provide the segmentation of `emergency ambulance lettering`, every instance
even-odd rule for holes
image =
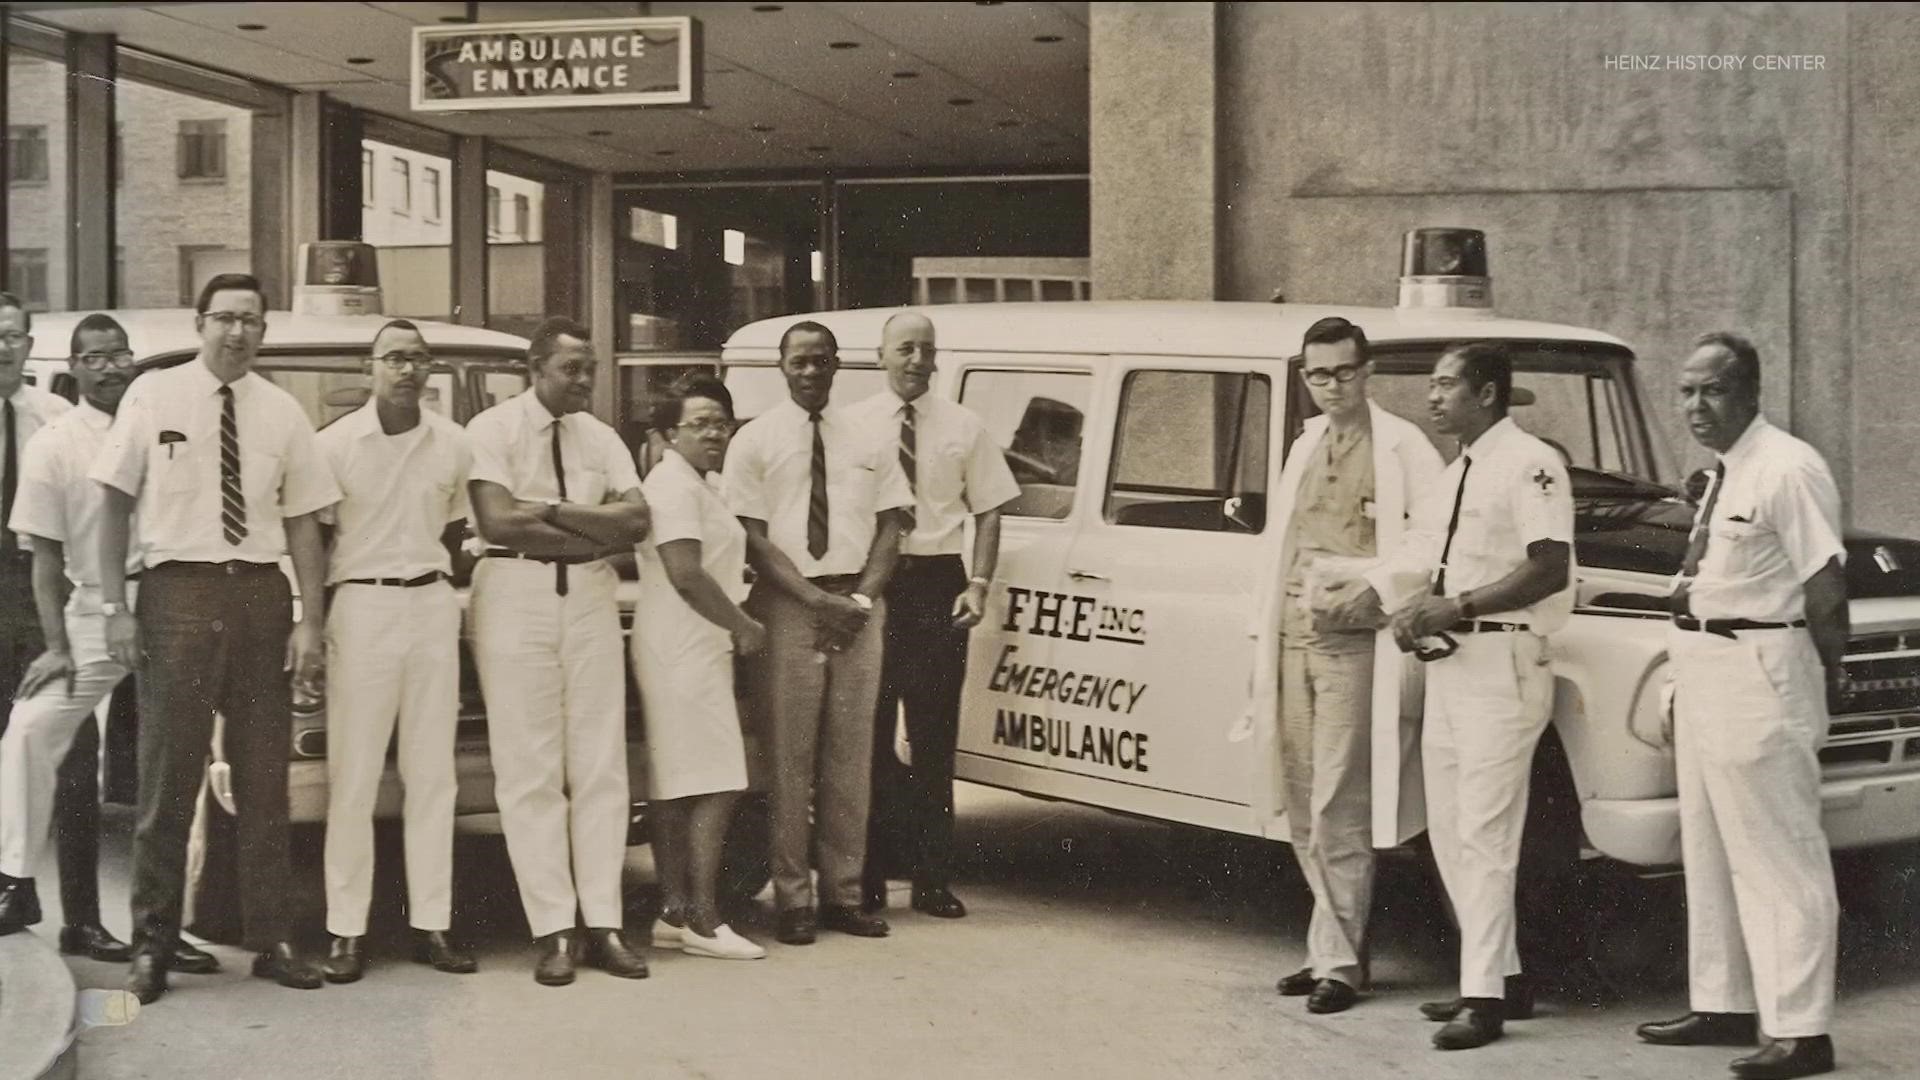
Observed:
[[[1125,714],[1133,714],[1148,685],[1129,680],[1013,662],[1018,645],[1004,645],[987,683],[990,691],[1038,699],[1051,699],[1061,703]]]
[[[996,744],[1045,755],[1141,773],[1149,772],[1146,758],[1148,735],[1097,725],[1079,725],[1070,720],[997,708],[992,741]]]

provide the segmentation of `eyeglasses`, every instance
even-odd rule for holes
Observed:
[[[698,434],[728,434],[734,429],[734,421],[726,419],[703,419],[676,424],[674,428],[685,428],[693,431]]]
[[[223,331],[228,331],[237,325],[250,333],[262,330],[266,324],[265,318],[259,314],[221,311],[204,313],[204,318],[213,323]]]
[[[391,352],[376,358],[391,371],[397,372],[412,369],[431,369],[434,359],[427,353],[418,353]]]
[[[17,348],[31,341],[31,335],[21,331],[8,331],[0,334],[0,339],[9,347]]]
[[[135,355],[131,350],[118,350],[109,352],[90,352],[77,355],[73,358],[81,367],[91,371],[101,371],[109,367],[124,368],[132,365]]]
[[[1330,385],[1336,381],[1342,384],[1353,382],[1361,373],[1362,367],[1358,365],[1341,365],[1331,369],[1315,369],[1303,371],[1304,381],[1310,385],[1322,387]]]

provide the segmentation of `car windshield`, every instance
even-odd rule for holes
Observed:
[[[298,401],[317,431],[364,406],[372,394],[361,354],[321,349],[309,351],[262,351],[253,370],[261,377],[289,392]],[[469,357],[443,350],[435,354],[436,362],[422,397],[422,405],[459,423],[465,420],[457,406],[456,371],[465,370],[477,411],[522,392],[528,386],[525,371],[491,357]],[[171,367],[192,359],[189,354],[144,358],[140,363],[143,370]]]

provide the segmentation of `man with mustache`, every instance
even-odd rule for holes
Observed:
[[[398,729],[398,767],[405,790],[404,837],[409,919],[417,935],[415,959],[447,973],[476,971],[474,957],[449,938],[452,834],[456,791],[454,740],[458,717],[460,609],[449,576],[454,568],[442,534],[469,515],[466,485],[471,459],[464,429],[434,409],[422,407],[434,358],[415,324],[395,319],[376,332],[366,364],[373,391],[367,405],[321,430],[315,441],[344,496],[322,516],[330,526],[328,649],[330,680],[327,758],[329,793],[324,861],[330,951],[322,970],[329,982],[346,983],[359,980],[367,963],[363,951],[374,866],[372,818],[389,743]]]

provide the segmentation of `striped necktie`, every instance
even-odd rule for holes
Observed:
[[[221,521],[224,539],[229,546],[238,546],[248,535],[245,498],[241,478],[241,463],[234,392],[231,385],[222,385],[219,390],[222,401],[220,437]]]
[[[1678,581],[1670,598],[1670,609],[1674,614],[1690,615],[1690,587],[1697,574],[1708,545],[1711,517],[1725,482],[1725,464],[1718,463],[1708,473],[1708,484],[1689,534],[1688,543]]]
[[[559,499],[564,502],[567,496],[567,490],[561,441],[561,421],[556,417],[551,426],[551,452]],[[564,597],[569,593],[568,571],[566,562],[555,562],[556,577],[555,586],[557,595]]]
[[[811,428],[811,482],[807,526],[807,549],[811,557],[817,560],[823,558],[829,547],[829,511],[825,449],[821,431],[822,414],[815,411],[809,413]]]
[[[916,498],[916,505],[907,509],[909,520],[917,520],[917,453],[916,410],[914,404],[908,402],[903,405],[900,432],[899,461],[911,492]]]

